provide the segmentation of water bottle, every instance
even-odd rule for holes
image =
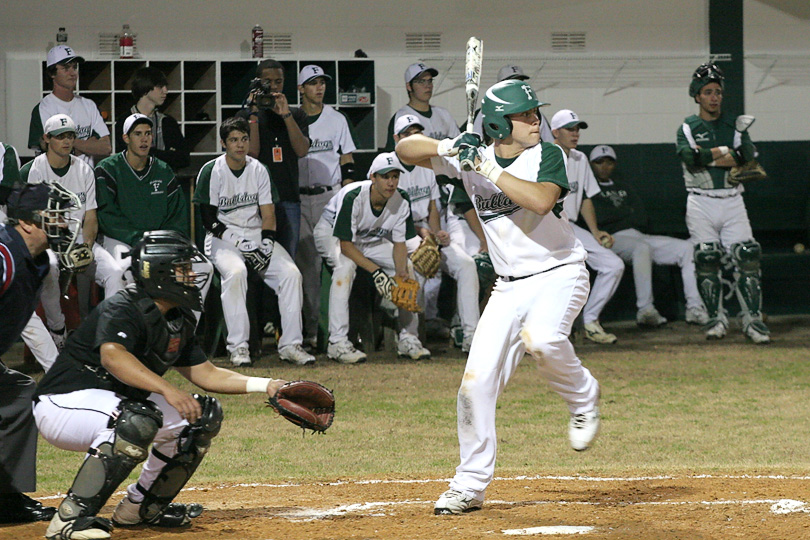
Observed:
[[[130,26],[124,23],[122,32],[119,39],[120,53],[120,58],[134,58],[134,38],[130,31]]]
[[[66,31],[65,27],[59,27],[58,32],[56,36],[56,39],[57,45],[66,45],[68,40],[68,35]]]
[[[261,26],[257,24],[253,27],[252,32],[252,58],[263,58],[263,30]]]

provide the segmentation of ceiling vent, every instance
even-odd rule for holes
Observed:
[[[584,52],[586,49],[586,36],[585,32],[553,32],[551,35],[551,50],[554,52]]]
[[[269,34],[265,33],[263,37],[263,44],[264,54],[273,53],[292,53],[292,36],[288,33],[277,33]]]
[[[441,51],[441,33],[406,33],[405,42],[405,48],[407,52]]]

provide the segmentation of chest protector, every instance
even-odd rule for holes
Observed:
[[[161,376],[179,359],[181,353],[193,335],[195,326],[195,319],[192,313],[188,309],[175,308],[163,315],[155,303],[150,297],[138,299],[136,305],[142,317],[147,331],[145,343],[146,347],[139,359],[147,368]]]

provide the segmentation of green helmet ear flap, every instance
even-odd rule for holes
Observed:
[[[481,109],[483,128],[487,135],[495,139],[506,139],[512,132],[512,123],[508,115],[527,111],[544,105],[537,98],[531,86],[525,81],[512,79],[499,82],[488,89],[483,96]]]

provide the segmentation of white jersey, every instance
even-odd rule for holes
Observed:
[[[41,154],[21,168],[22,179],[29,184],[45,183],[50,184],[57,182],[63,187],[76,194],[82,203],[82,207],[69,213],[70,217],[78,220],[83,223],[85,211],[97,209],[95,181],[94,171],[90,166],[79,158],[71,155],[67,172],[61,176],[57,174],[48,162],[46,154]],[[83,243],[83,235],[81,230],[76,242]]]
[[[235,173],[227,164],[224,154],[205,164],[198,174],[194,202],[212,205],[218,208],[217,219],[230,229],[243,236],[247,236],[246,231],[256,231],[261,229],[262,221],[259,206],[273,204],[277,197],[274,191],[267,166],[248,155],[244,169]]]
[[[411,215],[414,222],[420,222],[428,220],[429,206],[429,202],[433,200],[437,201],[441,198],[437,182],[433,171],[423,167],[415,167],[403,165],[408,172],[400,174],[398,187],[407,193],[411,204]]]
[[[570,220],[576,222],[578,218],[584,197],[592,198],[601,192],[601,190],[590,166],[589,160],[585,154],[575,149],[571,149],[568,154],[567,167],[567,173],[570,191],[564,202],[564,210]]]
[[[309,131],[310,147],[307,155],[299,159],[299,187],[328,186],[339,185],[342,179],[339,160],[341,155],[352,153],[356,148],[345,116],[328,105],[324,105],[323,110],[314,122],[309,124]]]
[[[37,134],[35,139],[31,136],[34,131],[35,126],[31,127],[32,134],[29,134],[29,148],[39,148],[38,140],[44,131],[44,126],[47,119],[56,114],[66,114],[73,120],[76,126],[76,138],[82,140],[87,140],[93,137],[103,138],[110,135],[109,129],[100,114],[97,106],[94,101],[77,95],[69,102],[62,101],[51,92],[41,100],[34,110],[34,115],[38,113],[40,120]],[[90,166],[94,166],[94,159],[86,154],[79,157]]]
[[[335,223],[336,217],[341,207],[343,200],[348,192],[371,184],[371,180],[365,180],[350,183],[343,187],[332,197],[324,208],[321,217],[319,221],[325,221],[329,226],[333,228]]]
[[[519,206],[506,196],[496,185],[474,171],[462,171],[457,157],[433,157],[430,162],[436,175],[444,175],[451,179],[460,179],[475,208],[483,226],[491,259],[495,270],[500,276],[523,277],[546,271],[561,265],[583,262],[587,256],[581,243],[577,240],[567,219],[563,217],[560,200],[552,213],[543,216]],[[543,142],[524,151],[510,163],[503,160],[498,161],[506,171],[518,178],[530,181],[557,183],[562,189],[561,199],[567,191],[568,183],[565,174],[565,155],[561,148],[552,144]],[[495,161],[494,147],[490,145],[483,152],[488,159]]]
[[[430,117],[426,116],[421,112],[414,109],[410,105],[405,105],[395,113],[393,122],[395,123],[398,118],[404,115],[415,115],[424,129],[423,135],[439,140],[450,137],[451,138],[457,136],[460,132],[457,125],[447,109],[436,106],[431,106],[431,110]]]
[[[339,239],[352,242],[356,245],[362,245],[369,246],[379,244],[385,241],[399,243],[415,236],[415,232],[410,212],[410,205],[406,193],[399,189],[388,199],[384,208],[378,213],[374,211],[371,202],[371,180],[367,185],[361,186],[360,189],[348,191],[344,197],[335,222],[333,234]]]

